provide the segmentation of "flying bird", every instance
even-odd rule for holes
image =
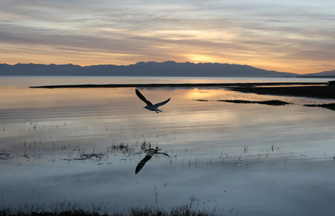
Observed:
[[[158,154],[162,154],[168,157],[171,157],[166,153],[162,152],[158,152],[158,151],[162,150],[157,147],[155,149],[149,148],[151,149],[146,150],[147,152],[146,156],[139,162],[135,170],[135,174],[136,174],[143,168],[147,161],[149,161],[152,157],[153,155]]]
[[[162,112],[162,110],[158,109],[158,107],[164,105],[169,102],[170,98],[164,101],[154,104],[154,105],[143,96],[140,91],[136,89],[135,91],[137,96],[144,102],[148,105],[143,108],[145,108],[151,111],[155,111],[157,113]]]

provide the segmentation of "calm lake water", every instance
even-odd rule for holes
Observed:
[[[302,106],[306,104],[335,103],[325,99],[271,96],[238,93],[221,88],[139,88],[141,92],[153,103],[159,102],[171,97],[171,101],[162,107],[163,112],[158,114],[144,109],[145,104],[138,99],[133,88],[59,89],[32,89],[28,86],[67,84],[151,83],[264,82],[289,81],[324,82],[329,80],[315,79],[188,78],[90,77],[0,77],[0,207],[43,206],[47,208],[61,207],[66,203],[89,209],[99,205],[102,211],[125,210],[131,207],[157,207],[167,209],[185,204],[192,204],[194,208],[213,210],[220,215],[332,215],[335,210],[333,203],[335,196],[335,112],[327,109]],[[136,176],[135,168],[145,155],[142,148],[159,146],[172,157],[158,156],[152,158]],[[271,106],[255,104],[236,104],[217,101],[234,99],[253,100],[268,100],[277,99],[292,103],[284,106]]]

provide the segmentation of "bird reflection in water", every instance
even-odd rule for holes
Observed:
[[[168,157],[170,157],[167,153],[163,152],[158,152],[162,149],[159,149],[157,146],[155,149],[151,148],[147,150],[145,150],[147,153],[145,157],[139,162],[136,168],[135,173],[136,174],[143,168],[147,161],[149,161],[152,157],[154,155],[160,154],[164,155]]]

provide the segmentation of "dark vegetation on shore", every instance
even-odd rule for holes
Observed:
[[[287,105],[291,103],[289,103],[284,101],[278,100],[274,100],[260,101],[256,101],[240,100],[219,100],[217,101],[224,102],[236,103],[251,104],[260,104],[276,106]]]
[[[230,87],[229,89],[245,93],[252,93],[270,95],[296,96],[299,97],[307,97],[324,98],[335,99],[335,86],[333,85],[322,85],[318,84],[320,85],[302,86],[296,86],[280,87],[276,86],[266,87],[257,86],[245,87],[247,86]]]
[[[254,86],[278,86],[293,85],[308,86],[313,85],[311,86],[322,85],[326,85],[329,83],[311,82],[293,82],[295,83],[289,82],[269,82],[265,83],[169,83],[135,84],[88,84],[66,85],[58,85],[36,86],[32,86],[29,88],[45,88],[49,89],[66,88],[133,88],[154,88],[173,87],[178,88],[187,87],[191,87],[195,88],[200,87],[228,87],[234,89],[239,87],[250,88],[254,88]]]
[[[335,111],[335,103],[331,103],[327,104],[307,104],[303,106],[312,107],[320,107],[328,109],[333,110]]]
[[[265,83],[171,83],[149,84],[92,84],[70,85],[59,85],[37,86],[32,86],[29,88],[45,88],[49,89],[66,88],[133,88],[154,88],[173,87],[177,88],[190,87],[197,88],[206,87],[227,88],[231,90],[246,93],[251,93],[271,95],[297,96],[300,97],[309,97],[324,98],[335,99],[335,85],[328,85],[328,83],[322,82],[277,82],[275,83],[269,82]]]
[[[279,106],[291,104],[292,103],[284,102],[286,101],[276,100],[272,100],[260,101],[256,101],[240,100],[217,100],[220,102],[238,103],[243,104],[262,104],[266,105]]]
[[[287,102],[279,100],[272,100],[260,101],[256,101],[240,100],[216,100],[219,102],[237,103],[240,104],[262,104],[266,105],[279,106],[291,104]],[[196,101],[204,102],[208,102],[209,100],[200,99]]]

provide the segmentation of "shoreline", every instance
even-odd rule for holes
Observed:
[[[243,86],[228,88],[231,90],[240,92],[245,93],[253,93],[265,95],[277,95],[284,96],[305,97],[319,98],[326,99],[335,99],[335,86],[327,85],[323,85],[325,86],[305,86],[283,87],[277,87],[279,86],[273,87],[243,87]]]
[[[137,84],[85,84],[63,85],[57,85],[35,86],[31,86],[28,88],[46,88],[50,89],[65,88],[125,88],[136,87],[134,88],[141,87],[156,88],[167,87],[174,87],[178,88],[183,87],[228,87],[241,86],[245,87],[262,86],[272,86],[295,85],[299,85],[303,86],[310,85],[314,86],[321,85],[328,85],[328,82],[258,82],[254,83],[159,83]]]
[[[258,83],[162,83],[140,84],[89,84],[67,85],[58,85],[36,86],[31,86],[28,88],[43,88],[48,89],[71,88],[164,88],[168,87],[175,88],[182,88],[191,87],[196,88],[200,87],[204,88],[209,87],[224,88],[228,88],[229,90],[236,91],[244,93],[253,93],[267,95],[296,96],[294,97],[311,97],[327,99],[335,99],[335,86],[331,85],[327,82],[266,82],[262,83],[256,82]]]

